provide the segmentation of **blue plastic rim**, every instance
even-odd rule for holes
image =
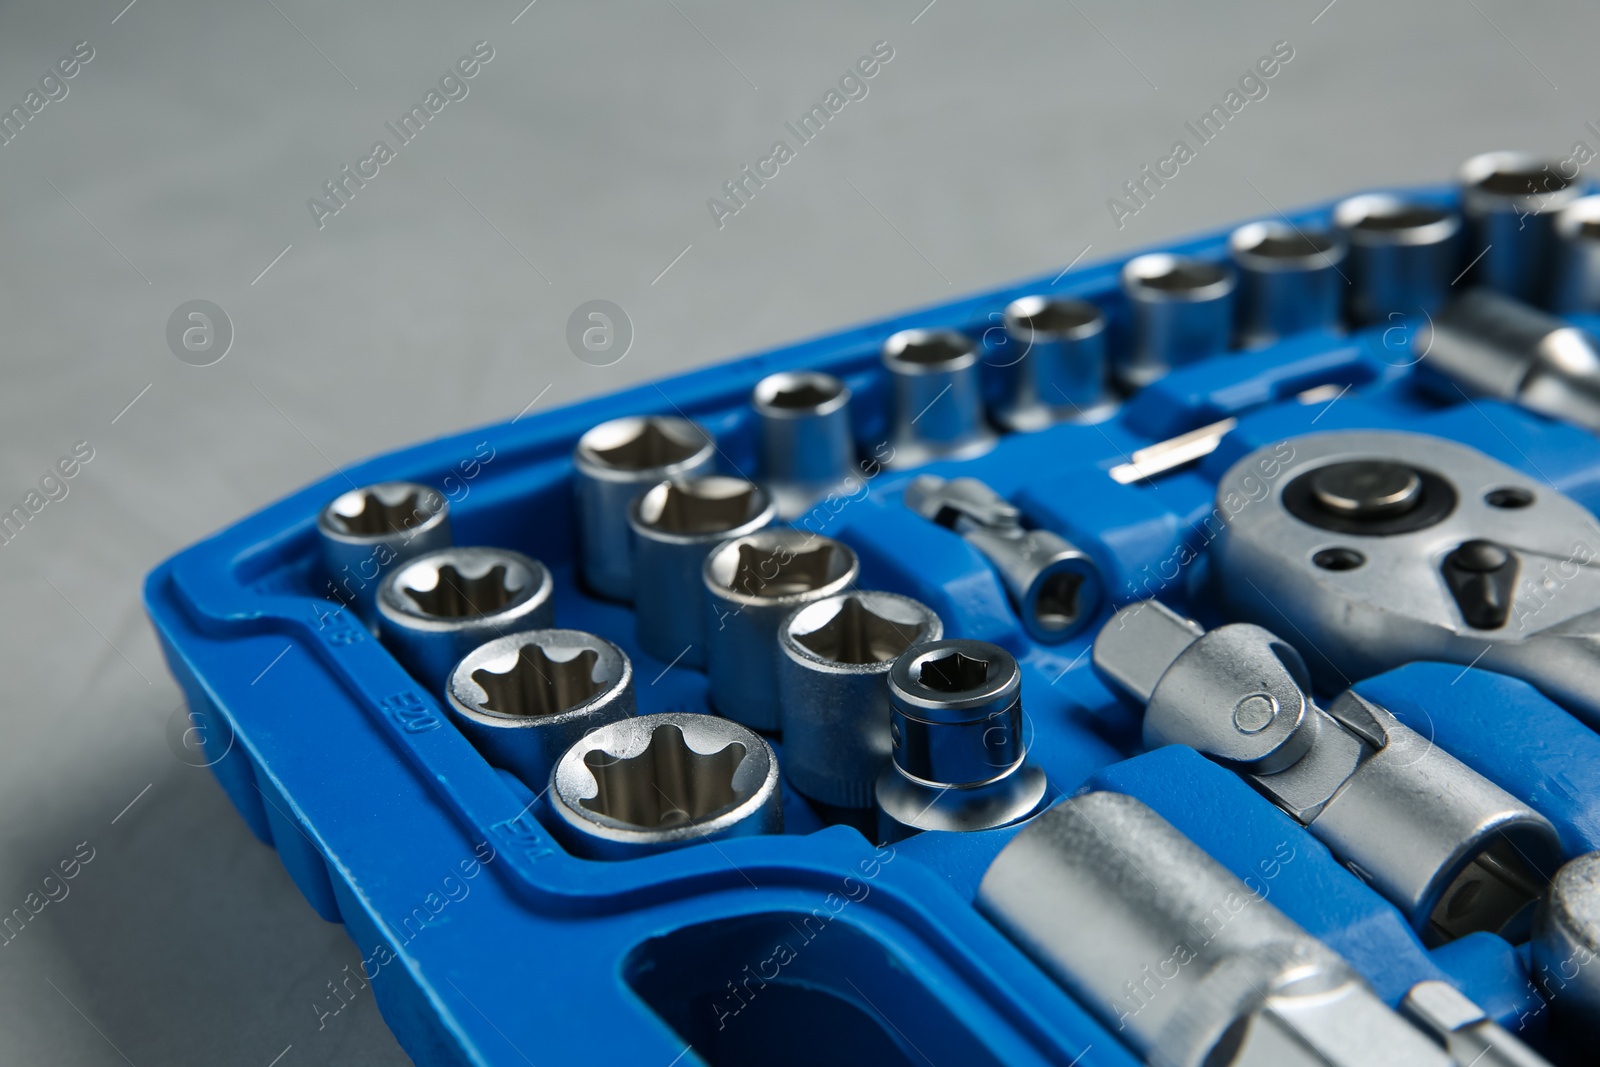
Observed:
[[[1391,327],[1300,333],[1247,353],[1231,352],[1178,368],[1137,393],[1107,422],[1009,435],[981,459],[889,471],[881,342],[900,328],[955,328],[991,346],[1009,301],[1039,293],[1090,299],[1106,313],[1111,347],[1127,343],[1128,307],[1117,286],[1119,260],[1027,282],[606,397],[383,455],[280,501],[165,562],[146,581],[146,605],[222,788],[323,918],[345,923],[386,1021],[418,1064],[620,1063],[1061,1064],[1132,1065],[1136,1058],[971,907],[981,873],[1018,827],[964,835],[929,833],[880,848],[849,827],[829,824],[786,785],[784,835],[740,838],[616,863],[576,859],[551,838],[542,788],[489,765],[362,624],[324,595],[314,521],[321,506],[352,485],[412,479],[448,494],[455,544],[505,546],[543,561],[555,576],[556,626],[592,631],[623,647],[635,665],[639,711],[707,712],[704,675],[642,655],[628,608],[590,598],[574,581],[570,452],[583,430],[621,414],[684,414],[715,434],[721,472],[760,477],[750,389],[776,370],[826,370],[848,383],[862,462],[854,490],[829,496],[795,525],[844,540],[861,558],[863,586],[907,594],[936,609],[949,635],[998,642],[1021,661],[1029,747],[1058,794],[1108,787],[1138,796],[1312,933],[1342,952],[1391,1005],[1418,979],[1444,976],[1525,1040],[1543,1041],[1544,1006],[1528,979],[1524,952],[1486,933],[1427,951],[1394,909],[1336,861],[1312,836],[1232,775],[1184,747],[1142,752],[1138,718],[1095,679],[1086,650],[1114,607],[1153,595],[1208,623],[1217,622],[1187,592],[1215,530],[1214,484],[1235,458],[1310,429],[1401,428],[1455,439],[1544,478],[1592,509],[1600,506],[1600,439],[1493,401],[1447,403],[1418,386],[1411,355]],[[1600,739],[1527,685],[1474,669],[1415,664],[1361,684],[1362,690],[1553,820],[1569,856],[1600,847]],[[1094,557],[1109,597],[1095,622],[1067,643],[1046,647],[1029,640],[991,566],[958,536],[915,515],[899,499],[908,479],[920,472],[977,477]],[[1239,422],[1211,457],[1149,483],[1119,484],[1107,474],[1138,448],[1231,416]],[[1164,249],[1221,262],[1227,230]],[[1293,216],[1298,225],[1327,224],[1327,204]]]

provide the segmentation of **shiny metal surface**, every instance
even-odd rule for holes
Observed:
[[[554,625],[553,580],[543,564],[515,551],[485,547],[451,547],[428,553],[392,570],[379,589],[377,635],[408,671],[437,695],[442,695],[454,667],[469,651],[495,638]]]
[[[564,753],[550,775],[549,795],[558,837],[574,853],[594,859],[623,859],[729,837],[782,832],[782,814],[778,764],[771,745],[747,728],[713,715],[665,713],[623,719],[588,733]]]
[[[1390,321],[1394,316],[1424,316],[1444,304],[1451,283],[1460,270],[1460,216],[1448,209],[1383,193],[1372,193],[1346,198],[1334,208],[1333,223],[1344,235],[1348,245],[1346,272],[1352,281],[1347,310],[1349,318],[1358,326]]]
[[[1147,702],[1143,731],[1148,747],[1184,743],[1239,772],[1253,787],[1306,827],[1379,893],[1397,906],[1426,942],[1438,944],[1480,929],[1515,935],[1529,920],[1529,909],[1561,855],[1554,828],[1542,816],[1408,728],[1382,708],[1348,690],[1323,710],[1309,696],[1309,674],[1296,650],[1259,626],[1233,623],[1205,633],[1155,600],[1122,608],[1096,639],[1094,661],[1103,678],[1129,696]]]
[[[890,466],[904,469],[940,459],[969,459],[987,452],[997,443],[998,438],[984,417],[978,350],[970,338],[956,331],[912,329],[892,334],[883,345],[882,360],[891,380],[891,419],[890,442],[895,450]]]
[[[993,360],[1003,384],[1001,399],[992,410],[996,421],[1012,432],[1038,430],[1059,421],[1098,422],[1112,415],[1117,400],[1109,388],[1106,316],[1096,305],[1082,300],[1034,295],[1012,301],[1002,315],[1006,341]]]
[[[1401,1012],[1432,1033],[1458,1063],[1472,1067],[1550,1067],[1549,1062],[1490,1019],[1480,1007],[1447,982],[1430,980],[1419,983],[1410,990],[1400,1007]]]
[[[1229,238],[1229,248],[1238,277],[1237,341],[1242,348],[1262,347],[1288,335],[1318,329],[1335,329],[1340,326],[1348,281],[1341,267],[1348,249],[1342,234],[1273,220],[1249,223],[1236,229]]]
[[[1463,262],[1468,264],[1466,283],[1485,286],[1526,302],[1545,301],[1550,291],[1556,248],[1556,221],[1560,212],[1583,194],[1583,183],[1559,174],[1558,162],[1516,152],[1497,151],[1477,155],[1464,162],[1458,174],[1465,231]]]
[[[776,516],[775,504],[765,488],[742,479],[712,475],[661,482],[633,500],[627,518],[632,535],[635,623],[640,646],[647,654],[663,662],[699,668],[706,664],[706,605],[702,570],[707,554],[722,541],[770,526]]]
[[[1593,1047],[1600,1038],[1600,852],[1583,855],[1565,864],[1557,873],[1535,915],[1530,952],[1531,975],[1548,1000],[1557,1027]]]
[[[1124,485],[1155,477],[1207,456],[1219,446],[1223,438],[1237,426],[1238,419],[1232,416],[1133,451],[1128,462],[1114,466],[1107,472],[1114,482]]]
[[[977,907],[1058,983],[1152,1064],[1189,1067],[1452,1067],[1454,1060],[1386,1007],[1346,963],[1137,799],[1114,792],[1089,792],[1060,803],[1022,830],[993,861],[978,890]]]
[[[701,571],[707,606],[705,619],[710,701],[719,714],[759,730],[774,731],[780,729],[781,715],[778,691],[778,627],[793,609],[839,594],[854,585],[860,568],[855,552],[841,542],[789,528],[772,528],[725,541],[706,557]]]
[[[753,389],[751,403],[758,416],[762,480],[776,503],[778,518],[791,521],[831,492],[843,490],[856,474],[855,446],[850,415],[851,390],[834,375],[806,371],[777,373],[762,379]]]
[[[1232,336],[1236,277],[1231,266],[1167,253],[1152,253],[1132,258],[1122,269],[1122,287],[1129,300],[1133,334],[1130,346],[1114,359],[1114,374],[1125,387],[1136,389],[1164,375],[1168,370],[1229,349]]]
[[[1573,201],[1557,214],[1554,228],[1555,266],[1550,306],[1559,313],[1600,311],[1600,195],[1588,195]]]
[[[870,808],[874,801],[874,784],[891,759],[890,706],[887,676],[896,658],[910,646],[943,637],[942,621],[931,609],[909,597],[878,591],[849,591],[793,610],[777,630],[780,647],[777,672],[786,777],[796,790],[816,800],[841,807]]]
[[[702,427],[687,419],[665,416],[615,418],[592,428],[580,438],[573,454],[575,506],[580,574],[589,591],[613,600],[628,601],[632,596],[632,559],[627,512],[635,496],[664,480],[710,474],[715,464],[716,443]]]
[[[369,625],[374,619],[379,587],[385,574],[401,562],[451,544],[448,502],[442,493],[428,486],[410,482],[385,482],[347,491],[328,503],[318,515],[317,526],[328,595],[351,605]]]
[[[564,629],[542,629],[501,637],[479,646],[463,658],[450,675],[447,708],[453,721],[491,764],[513,772],[534,792],[543,789],[558,758],[571,745],[599,727],[635,715],[633,668],[626,654],[610,642],[587,632]]]

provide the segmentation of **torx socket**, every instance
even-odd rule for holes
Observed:
[[[1170,370],[1227,350],[1232,336],[1236,275],[1229,265],[1164,252],[1137,256],[1124,265],[1121,274],[1122,288],[1129,302],[1132,319],[1132,343],[1115,364],[1115,373],[1122,384],[1131,389],[1138,389],[1165,375]]]
[[[881,814],[879,830],[881,840],[892,841],[923,830],[972,831],[1009,824],[1034,814],[1045,802],[1048,784],[1042,770],[1027,760],[1019,665],[1005,649],[984,641],[945,639],[912,645],[895,660],[888,675],[892,761],[879,777],[875,790]]]
[[[1582,312],[1591,313],[1600,312],[1600,195],[1583,197],[1572,202],[1557,215],[1555,225],[1555,280],[1550,306],[1557,312],[1566,313]]]
[[[710,701],[719,714],[758,730],[777,731],[781,722],[777,674],[779,624],[794,608],[833,596],[853,585],[860,570],[856,554],[844,543],[789,528],[772,528],[725,541],[706,557],[701,573],[707,594],[706,643]]]
[[[1302,227],[1279,221],[1258,221],[1236,228],[1229,238],[1229,249],[1239,277],[1237,334],[1240,347],[1248,349],[1263,347],[1292,334],[1313,330],[1337,329],[1341,324],[1346,282],[1341,266],[1347,246],[1341,234],[1312,226]]]
[[[957,331],[912,329],[895,333],[886,340],[881,356],[891,380],[891,443],[895,452],[888,465],[897,468],[913,467],[941,459],[969,459],[991,450],[998,439],[984,418],[978,351],[972,340]]]
[[[1553,163],[1519,152],[1488,152],[1470,158],[1461,166],[1458,177],[1465,228],[1464,257],[1467,263],[1467,283],[1491,288],[1530,303],[1541,304],[1548,301],[1555,249],[1556,220],[1561,210],[1583,195],[1581,187],[1552,168]]]
[[[760,486],[742,479],[714,475],[662,482],[635,499],[628,512],[632,539],[636,630],[641,649],[661,662],[704,668],[706,599],[702,571],[707,554],[721,542],[763,529],[774,521],[775,509],[770,495]]]
[[[785,775],[797,791],[822,803],[848,808],[872,807],[876,780],[890,761],[890,705],[886,678],[896,658],[910,646],[943,637],[942,621],[930,608],[909,597],[878,591],[851,591],[795,609],[780,623],[778,674]]]
[[[1095,304],[1079,299],[1033,295],[1020,298],[1007,305],[1003,317],[1005,344],[998,349],[994,363],[1002,382],[1001,398],[994,407],[994,420],[1011,432],[1035,431],[1061,421],[1089,423],[1105,420],[1114,410],[1115,396],[1108,390],[1106,316]]]
[[[760,423],[760,452],[764,482],[776,505],[779,519],[786,520],[797,518],[826,496],[848,485],[855,471],[855,444],[850,419],[851,390],[837,377],[818,372],[781,372],[762,379],[752,391],[752,404]]]
[[[1395,316],[1426,316],[1442,305],[1460,266],[1460,217],[1446,208],[1382,193],[1356,195],[1340,202],[1333,211],[1333,222],[1348,242],[1347,271],[1351,281],[1347,309],[1348,318],[1357,326],[1386,322]]]
[[[431,552],[391,571],[379,589],[377,635],[409,672],[437,695],[442,695],[452,669],[468,652],[495,638],[527,630],[554,626],[553,582],[549,571],[539,562],[512,550],[487,547],[452,547]]]
[[[627,514],[634,497],[664,480],[712,473],[717,447],[708,432],[689,419],[665,416],[615,418],[590,429],[580,438],[573,455],[578,552],[581,578],[592,593],[625,603],[632,597],[632,565]]]
[[[594,859],[624,859],[730,837],[781,832],[783,826],[778,764],[771,746],[757,734],[736,723],[706,714],[664,713],[624,719],[587,734],[564,753],[549,778],[549,792],[557,837],[572,853]]]
[[[1548,998],[1556,1028],[1572,1039],[1592,1045],[1600,1036],[1600,952],[1600,852],[1592,852],[1573,859],[1559,868],[1535,914],[1530,953],[1532,977]]]
[[[427,485],[394,480],[350,490],[334,498],[319,512],[317,524],[322,560],[331,596],[352,606],[360,618],[369,625],[374,621],[379,587],[385,574],[403,561],[451,544],[448,502],[443,494]]]
[[[447,705],[454,722],[489,763],[512,772],[534,793],[544,789],[556,762],[569,747],[605,725],[635,716],[634,675],[628,656],[610,642],[591,633],[567,629],[540,629],[498,638],[470,651],[450,674]]]

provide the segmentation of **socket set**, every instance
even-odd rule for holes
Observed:
[[[1449,187],[1372,192],[937,307],[375,459],[287,498],[163,563],[148,579],[145,599],[208,766],[319,915],[346,924],[385,1019],[416,1063],[1238,1065],[1580,1065],[1600,1040],[1600,499],[1600,199],[1556,165],[1509,152],[1470,159]]]

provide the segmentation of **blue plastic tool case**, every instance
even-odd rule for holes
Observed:
[[[785,787],[785,834],[739,838],[636,859],[603,863],[569,856],[545,828],[542,788],[489,765],[373,636],[323,596],[314,518],[349,482],[334,476],[280,501],[163,563],[147,579],[146,604],[222,787],[322,917],[344,923],[362,955],[361,974],[401,1044],[417,1064],[611,1064],[1132,1065],[1137,1059],[971,906],[984,868],[1019,827],[969,834],[925,833],[885,848],[821,817]],[[1519,949],[1483,932],[1428,951],[1400,916],[1301,827],[1229,772],[1181,746],[1143,753],[1138,718],[1095,678],[1087,653],[1099,624],[1118,605],[1152,595],[1215,625],[1172,560],[1203,549],[1217,477],[1249,450],[1313,429],[1398,428],[1460,440],[1600,510],[1600,439],[1497,401],[1449,402],[1418,386],[1412,361],[1382,326],[1349,334],[1309,333],[1180,368],[1138,392],[1110,421],[1007,436],[988,456],[925,469],[977,477],[1095,557],[1110,596],[1097,621],[1068,643],[1046,648],[1027,639],[992,568],[960,537],[913,514],[900,499],[911,472],[883,471],[805,520],[859,553],[862,587],[907,593],[936,609],[950,635],[998,642],[1021,660],[1030,749],[1060,796],[1093,786],[1137,795],[1300,924],[1344,955],[1392,1005],[1419,979],[1444,976],[1524,1040],[1543,1041],[1545,1012]],[[1127,310],[1114,261],[1024,283],[535,416],[413,446],[347,471],[355,485],[402,478],[432,484],[450,496],[455,543],[507,546],[539,558],[555,572],[557,625],[593,631],[620,645],[635,662],[639,711],[707,711],[704,675],[653,661],[638,651],[630,609],[588,597],[575,582],[570,454],[579,434],[622,414],[688,414],[713,431],[726,465],[759,475],[750,388],[774,370],[825,369],[848,382],[862,454],[886,435],[887,382],[877,353],[889,333],[917,325],[989,333],[1012,298],[1047,291],[1093,300],[1108,313],[1112,347],[1126,343]],[[1478,670],[1420,662],[1364,682],[1358,688],[1552,820],[1570,857],[1600,847],[1600,738],[1525,683]],[[1136,449],[1233,415],[1239,423],[1209,458],[1146,483],[1118,484],[1107,473]],[[1168,249],[1223,260],[1227,230]],[[1296,214],[1295,223],[1327,225],[1327,205]],[[1446,202],[1449,190],[1408,192]]]

